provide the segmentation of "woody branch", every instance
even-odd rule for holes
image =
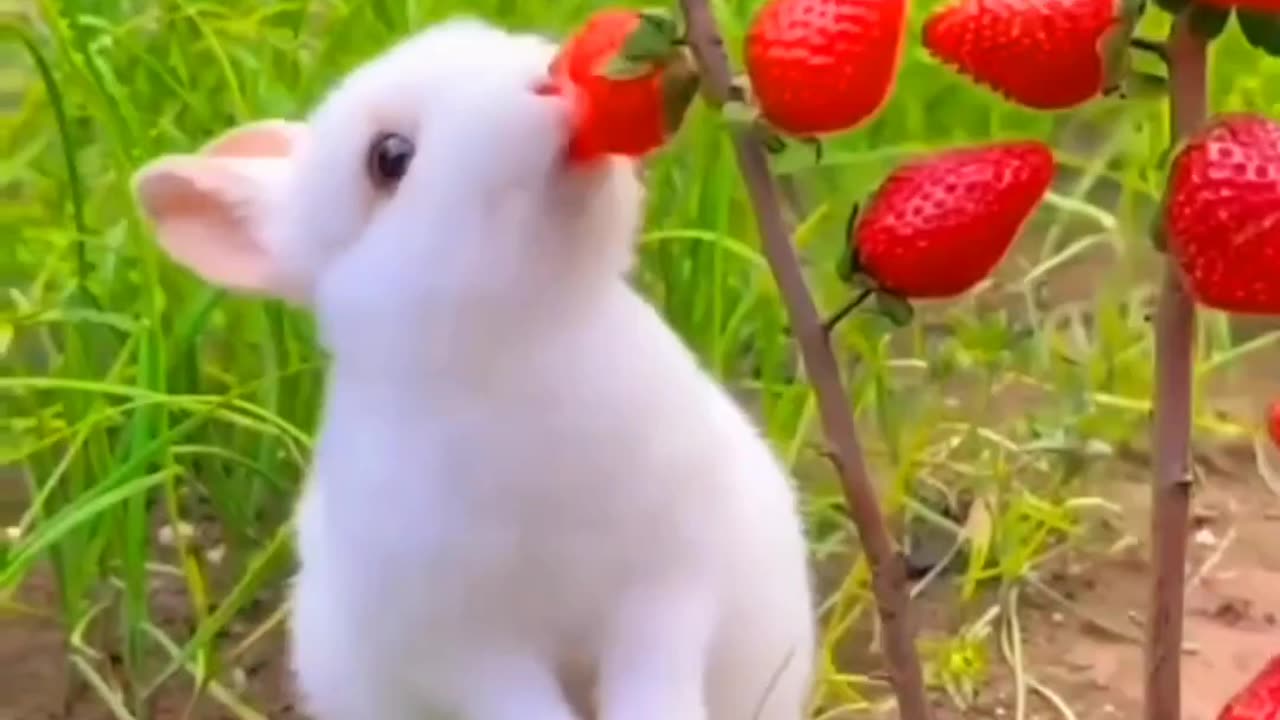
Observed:
[[[1181,717],[1180,674],[1190,489],[1191,384],[1194,347],[1195,307],[1170,259],[1167,264],[1156,315],[1156,388],[1153,429],[1154,463],[1151,536],[1153,568],[1146,633],[1145,720],[1167,720]],[[1175,143],[1198,130],[1207,118],[1207,41],[1193,30],[1188,12],[1175,19],[1164,50],[1168,59],[1171,93],[1171,134]]]
[[[872,584],[882,629],[880,641],[902,720],[930,720],[931,714],[915,642],[904,561],[891,537],[865,463],[852,412],[829,339],[804,278],[780,209],[778,189],[771,175],[762,134],[757,127],[735,130],[734,143],[737,160],[755,213],[765,255],[786,306],[806,371],[816,395],[822,425],[839,473],[847,511],[858,532],[872,575]],[[700,67],[707,99],[720,106],[732,99],[732,76],[719,31],[706,0],[680,0],[687,25],[689,45]]]

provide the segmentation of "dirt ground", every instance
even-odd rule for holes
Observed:
[[[1250,451],[1224,453],[1225,467],[1203,467],[1206,477],[1194,500],[1186,616],[1183,664],[1184,720],[1213,720],[1227,699],[1272,656],[1280,653],[1280,542],[1280,499],[1258,479]],[[1118,475],[1107,496],[1124,508],[1124,537],[1109,550],[1072,554],[1044,574],[1061,599],[1034,592],[1024,594],[1022,627],[1027,638],[1026,672],[1068,701],[1078,720],[1109,720],[1141,716],[1143,659],[1141,642],[1148,589],[1144,542],[1150,506],[1144,475]],[[1013,683],[1007,668],[1001,667],[1000,678],[966,717],[1013,718]],[[1027,719],[1064,717],[1042,698],[1030,692]]]

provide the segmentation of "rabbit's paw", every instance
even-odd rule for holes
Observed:
[[[513,654],[498,656],[488,660],[468,663],[465,675],[467,682],[460,701],[463,711],[462,717],[468,720],[579,720],[564,695],[559,681],[552,666],[530,655]]]
[[[714,622],[714,611],[705,594],[689,589],[671,589],[635,594],[617,613],[608,639],[601,674],[601,720],[648,720],[654,718],[669,720],[708,720],[704,684],[710,635]]]

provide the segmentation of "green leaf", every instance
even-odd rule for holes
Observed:
[[[10,323],[0,323],[0,357],[4,357],[7,353],[12,343],[15,333],[14,326]]]
[[[914,317],[914,309],[908,300],[900,296],[884,291],[876,291],[875,296],[877,310],[892,322],[896,327],[903,327],[909,324]]]
[[[1236,8],[1236,20],[1245,38],[1250,45],[1272,57],[1280,57],[1280,17],[1274,14]]]
[[[1223,32],[1231,16],[1231,10],[1208,5],[1201,3],[1195,3],[1188,14],[1189,25],[1194,32],[1206,40],[1214,40]]]

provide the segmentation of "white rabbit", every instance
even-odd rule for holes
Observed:
[[[303,708],[320,720],[799,720],[809,697],[814,651],[814,618],[803,526],[787,475],[748,419],[627,280],[644,199],[633,160],[615,157],[583,169],[561,163],[569,129],[567,99],[533,92],[556,48],[552,41],[457,17],[418,33],[347,76],[304,123],[265,120],[238,127],[193,154],[154,159],[134,178],[139,205],[168,255],[210,282],[243,292],[280,297],[313,309],[330,359],[323,419],[298,514],[300,568],[293,591],[292,652]]]

